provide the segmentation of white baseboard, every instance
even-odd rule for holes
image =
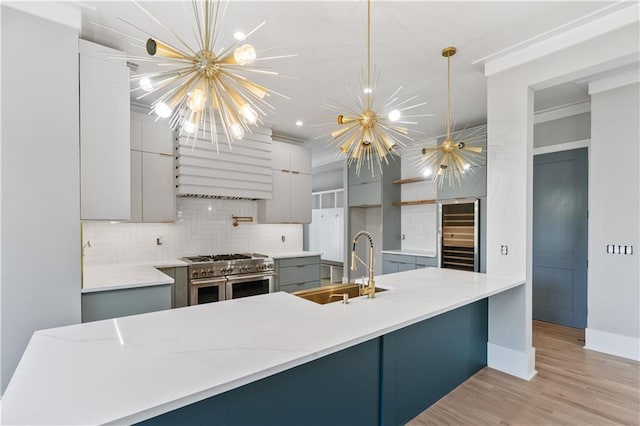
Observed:
[[[535,347],[526,352],[519,351],[487,342],[487,365],[492,368],[528,381],[536,375],[535,364]]]
[[[638,361],[640,361],[640,339],[628,336],[600,331],[588,327],[585,331],[585,349],[592,350],[622,357]]]

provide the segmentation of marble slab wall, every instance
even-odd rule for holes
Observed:
[[[177,197],[177,220],[172,223],[115,223],[91,221],[83,221],[83,260],[85,265],[130,262],[140,262],[178,258],[184,256],[212,253],[237,253],[254,252],[268,254],[283,252],[301,251],[303,242],[303,226],[298,224],[257,224],[257,205],[256,201],[238,200],[224,200]],[[254,223],[242,223],[236,227],[232,226],[232,215],[253,217]],[[161,245],[157,244],[157,238],[161,238]]]

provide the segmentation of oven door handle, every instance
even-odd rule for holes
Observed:
[[[267,273],[264,273],[248,275],[227,276],[227,282],[242,281],[248,281],[267,278],[274,276],[275,276],[275,273],[271,272]]]
[[[226,279],[223,277],[219,278],[207,279],[197,279],[191,280],[191,285],[197,287],[212,285],[217,285],[226,283]]]

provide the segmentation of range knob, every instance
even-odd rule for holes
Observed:
[[[197,271],[193,271],[192,273],[192,277],[196,278],[197,276],[198,278],[198,273]]]

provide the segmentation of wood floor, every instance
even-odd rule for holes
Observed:
[[[536,349],[536,369],[538,374],[528,382],[486,367],[410,422],[409,426],[435,425],[640,425],[640,363],[622,358],[583,349],[584,341],[584,331],[542,322],[534,321],[533,330],[533,345]]]

